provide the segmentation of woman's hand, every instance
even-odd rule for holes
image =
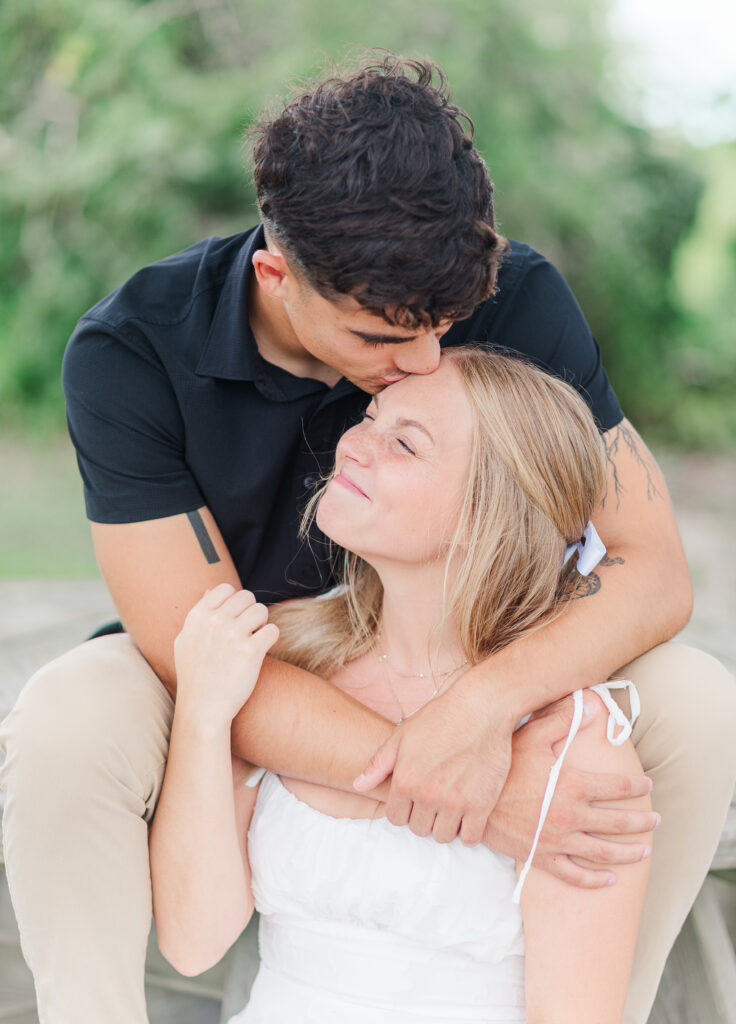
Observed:
[[[216,725],[229,724],[253,692],[265,655],[279,637],[278,626],[268,622],[268,609],[263,604],[257,603],[253,594],[246,590],[236,591],[231,584],[223,583],[208,592],[192,607],[174,644],[177,690],[176,705],[178,709],[184,708],[201,722],[210,722]]]

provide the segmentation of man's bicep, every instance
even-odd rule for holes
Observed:
[[[582,578],[574,596],[586,597],[615,582],[632,587],[645,586],[652,599],[666,615],[666,637],[672,636],[686,623],[692,608],[692,590],[688,568],[674,512],[663,476],[652,454],[628,420],[624,419],[604,434],[607,464],[607,485],[602,501],[593,516],[593,522],[607,548],[607,554],[595,571]]]
[[[645,536],[663,531],[679,541],[674,515],[664,479],[654,457],[628,419],[624,420],[603,434],[606,456],[607,475],[605,492],[594,516],[596,527],[609,545],[639,546]]]
[[[205,591],[225,581],[239,589],[241,585],[237,571],[209,509],[203,507],[198,510],[158,519],[123,524],[91,523],[92,535],[97,560],[125,628],[168,689],[173,690],[175,683],[173,643],[189,610],[202,596]]]

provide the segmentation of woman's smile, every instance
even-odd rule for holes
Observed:
[[[341,471],[334,477],[334,481],[349,490],[369,500],[370,500],[363,490],[353,481]]]

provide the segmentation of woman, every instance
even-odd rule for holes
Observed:
[[[613,1024],[621,1019],[646,879],[651,837],[627,837],[636,861],[621,869],[615,889],[581,891],[525,865],[520,909],[512,898],[520,865],[484,846],[469,847],[412,816],[412,830],[391,826],[374,799],[268,773],[258,787],[243,785],[250,768],[230,756],[230,723],[254,687],[266,651],[330,678],[333,684],[398,724],[448,687],[471,665],[563,611],[578,576],[571,545],[580,539],[605,486],[603,447],[588,409],[569,386],[516,359],[475,348],[447,349],[435,374],[405,378],[373,398],[363,421],[345,433],[337,448],[335,471],[315,500],[317,525],[347,554],[344,588],[318,599],[293,601],[268,611],[244,591],[218,586],[193,608],[176,643],[178,694],[165,782],[150,836],[154,910],[161,950],[183,973],[197,974],[219,960],[249,920],[255,905],[261,912],[261,967],[248,1006],[231,1024],[319,1022],[525,1021],[529,1024]],[[572,765],[630,773],[642,770],[630,744],[609,744],[605,714],[596,715],[563,749]],[[607,692],[587,697],[593,711]],[[590,560],[590,542],[578,555]]]

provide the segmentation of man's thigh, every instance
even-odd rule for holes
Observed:
[[[121,633],[88,640],[45,665],[28,680],[10,713],[0,724],[0,751],[7,755],[0,773],[0,787],[5,789],[16,770],[22,767],[40,780],[40,773],[54,769],[80,776],[103,769],[112,772],[144,800],[143,815],[150,818],[165,767],[174,705],[172,698],[127,634]]]
[[[654,834],[651,865],[624,1020],[625,1024],[645,1024],[653,1002],[666,959],[711,864],[736,781],[736,683],[716,658],[674,641],[657,647],[623,667],[611,677],[633,680],[640,696],[641,712],[631,735],[644,771],[653,780],[652,803],[663,819]],[[611,693],[628,716],[630,712],[627,692],[620,689]]]
[[[163,783],[174,701],[125,633],[89,640],[46,665],[28,681],[10,713],[0,725],[0,748],[6,752],[0,783],[6,793],[3,830],[7,877],[25,959],[34,974],[40,1019],[66,1023],[104,1021],[108,1024],[143,1024],[147,1020],[143,978],[152,907],[147,831]]]

